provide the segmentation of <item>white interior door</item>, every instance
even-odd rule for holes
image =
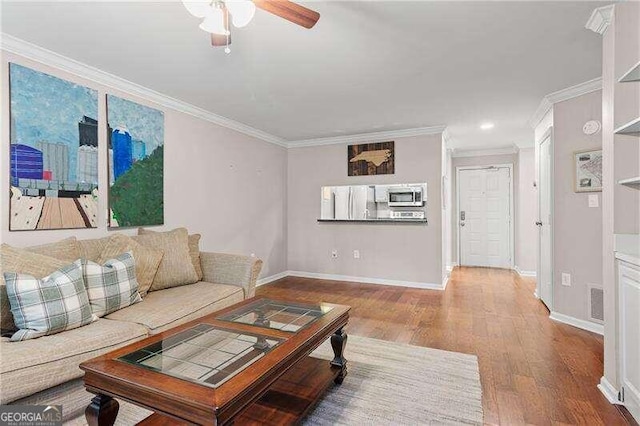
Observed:
[[[640,310],[640,269],[624,263],[619,263],[618,272],[619,296],[620,307],[619,312],[621,346],[620,350],[621,382],[624,394],[624,404],[636,420],[640,420],[640,315],[637,314]]]
[[[539,296],[548,308],[552,310],[553,275],[552,264],[552,228],[551,213],[552,199],[551,176],[551,138],[548,137],[539,144],[538,172],[539,188],[538,192],[539,200],[539,212],[537,225],[539,229],[539,278],[540,292]]]
[[[459,235],[461,259],[461,266],[479,266],[505,268],[511,268],[511,226],[510,222],[511,198],[510,167],[488,167],[476,169],[465,169],[459,170]]]

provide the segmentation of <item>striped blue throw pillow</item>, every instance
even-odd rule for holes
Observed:
[[[41,279],[36,278],[30,275],[11,272],[4,273],[6,288],[15,324],[19,330],[12,335],[11,341],[19,341],[54,334],[89,324],[98,319],[92,313],[83,277],[82,268],[75,264],[70,264]]]

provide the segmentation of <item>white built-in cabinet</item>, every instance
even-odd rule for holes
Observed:
[[[636,420],[640,421],[640,228],[640,6],[637,1],[623,4],[617,3],[614,8],[612,26],[607,30],[609,43],[604,45],[603,57],[610,57],[613,72],[608,75],[609,80],[602,83],[612,89],[602,105],[614,107],[607,111],[613,114],[613,143],[604,155],[612,155],[612,171],[615,184],[613,189],[613,223],[616,257],[616,290],[617,306],[616,331],[618,342],[617,366],[619,398]]]
[[[603,185],[603,270],[605,331],[604,335],[605,355],[604,376],[600,388],[610,400],[615,400],[616,395],[640,423],[640,2],[632,1],[617,3],[595,9],[587,27],[603,36]],[[611,242],[615,244],[611,254]]]
[[[619,314],[620,350],[620,372],[621,398],[625,406],[636,419],[640,419],[640,267],[624,261],[618,260],[618,266]]]

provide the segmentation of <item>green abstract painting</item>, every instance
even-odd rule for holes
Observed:
[[[109,227],[129,227],[159,225],[164,224],[164,197],[163,193],[164,159],[164,115],[161,111],[107,94],[107,108],[109,147]]]

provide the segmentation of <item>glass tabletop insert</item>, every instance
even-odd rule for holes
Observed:
[[[255,334],[234,332],[206,324],[200,324],[117,359],[168,375],[216,388],[252,364],[281,343],[280,339],[262,336]]]
[[[265,299],[261,299],[238,308],[224,315],[217,318],[218,320],[249,324],[267,328],[277,329],[285,331],[296,332],[314,322],[333,308],[324,304],[309,305],[286,302],[281,302]]]

